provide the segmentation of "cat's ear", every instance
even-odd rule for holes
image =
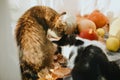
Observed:
[[[57,16],[55,20],[56,20],[56,23],[60,23],[62,21],[63,23],[64,15],[66,15],[66,12],[63,12],[58,15],[60,16]]]
[[[66,12],[62,12],[59,17],[58,20],[62,20],[64,17],[65,14],[66,16]]]
[[[61,16],[66,14],[66,12],[63,12],[59,15]]]

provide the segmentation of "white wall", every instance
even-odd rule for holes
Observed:
[[[9,26],[11,26],[11,22],[10,15],[8,7],[9,7],[7,3],[7,0],[0,0],[0,80],[21,80],[20,71],[18,58],[17,51],[13,35],[12,34],[12,28]]]
[[[14,29],[16,22],[21,15],[29,8],[35,5],[43,5],[48,6],[54,9],[59,12],[61,12],[65,11],[73,15],[79,14],[78,13],[82,15],[91,13],[94,9],[98,9],[104,13],[105,15],[106,13],[107,15],[108,11],[110,16],[112,14],[113,16],[111,17],[116,17],[120,16],[120,8],[119,6],[120,0],[86,0],[88,1],[84,0],[8,0],[10,4],[10,10],[11,8],[10,12],[13,14],[11,14],[12,18],[12,26]]]

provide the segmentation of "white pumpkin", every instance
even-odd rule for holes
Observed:
[[[120,34],[120,17],[118,18],[111,23],[109,33],[110,36],[115,36],[119,38],[120,39],[119,35],[120,36],[119,32]]]

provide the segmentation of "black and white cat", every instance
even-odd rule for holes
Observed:
[[[58,45],[58,47],[59,51],[63,54],[62,55],[68,59],[67,67],[71,68],[72,70],[71,74],[73,79],[74,80],[120,80],[120,68],[118,64],[117,65],[118,61],[114,60],[116,61],[110,61],[109,58],[108,54],[107,54],[105,45],[98,41],[92,41],[78,37],[75,35],[67,35],[63,36],[59,41],[52,41]]]

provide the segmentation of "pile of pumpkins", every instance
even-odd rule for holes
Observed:
[[[108,17],[103,14],[103,13],[98,10],[94,10],[92,13],[82,16],[81,15],[77,15],[77,21],[78,27],[77,27],[79,32],[79,36],[86,39],[92,40],[96,40],[101,41],[105,43],[107,49],[110,51],[116,52],[117,51],[120,49],[120,18],[115,20],[111,23],[109,21]],[[104,36],[107,35],[107,37]]]

